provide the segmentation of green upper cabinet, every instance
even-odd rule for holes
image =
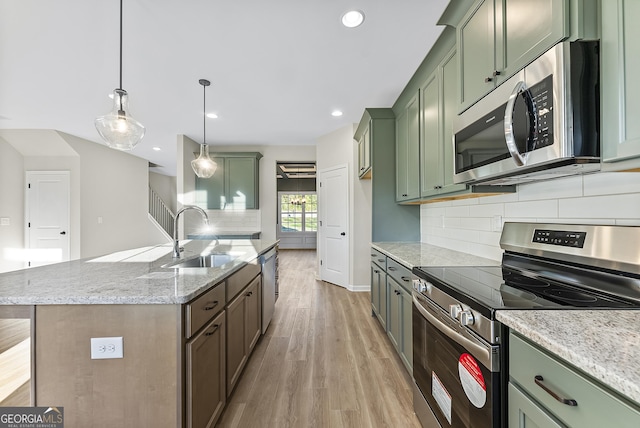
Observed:
[[[400,202],[418,199],[420,195],[419,178],[420,169],[419,148],[419,124],[420,108],[418,94],[410,100],[406,107],[396,119],[396,201]]]
[[[459,102],[461,111],[467,108],[508,78],[539,56],[559,41],[570,36],[570,1],[579,4],[576,0],[478,0],[461,21],[457,29],[457,45],[460,56],[459,70],[460,82]]]
[[[427,199],[449,193],[462,191],[466,189],[466,184],[453,184],[453,146],[452,142],[453,134],[453,119],[456,115],[457,79],[457,55],[453,49],[438,66],[436,70],[421,87],[421,144],[420,148],[421,154],[421,197]]]
[[[239,153],[219,153],[211,155],[219,166],[216,172],[211,178],[202,178],[196,177],[196,205],[206,209],[259,209],[259,159],[263,156],[256,152],[241,152]]]
[[[636,20],[640,15],[640,2],[636,0],[609,0],[602,3],[601,15],[602,19],[601,55],[602,137],[602,154],[604,162],[612,162],[640,157],[640,105],[636,98],[640,91],[640,54],[640,26]],[[638,168],[640,161],[629,166],[625,163],[604,165],[607,169],[615,169],[631,167]]]
[[[358,139],[358,174],[359,178],[364,179],[371,179],[371,123],[369,122]]]
[[[492,75],[495,70],[495,15],[494,0],[481,0],[472,7],[457,28],[457,42],[460,55],[460,99],[461,109],[465,109],[494,88],[495,84]]]

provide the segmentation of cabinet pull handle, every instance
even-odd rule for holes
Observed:
[[[378,259],[378,261],[382,263],[383,262],[386,260],[382,259]]]
[[[376,254],[371,254],[371,257],[375,257],[378,255]]]
[[[377,274],[381,272],[378,270],[374,270],[374,274],[375,273]]]
[[[253,292],[251,292],[253,291],[249,292],[244,296],[248,297],[252,296]]]
[[[394,290],[394,291],[396,295],[400,295],[401,294],[398,290]]]
[[[499,76],[501,75],[501,71],[495,70],[494,69],[493,75],[494,77]]]
[[[213,329],[212,331],[208,332],[205,333],[205,336],[212,336],[216,332],[219,327],[219,325],[218,324],[214,324]]]
[[[484,79],[485,83],[489,83],[493,81],[493,78],[491,77],[487,77]]]
[[[202,309],[205,311],[209,311],[215,308],[219,303],[218,301],[214,301],[207,303],[211,306],[206,306]]]
[[[548,386],[543,383],[544,379],[541,375],[536,375],[534,378],[536,384],[556,400],[564,404],[571,406],[577,406],[578,404],[576,400],[572,399],[563,398],[557,393],[551,390]]]
[[[410,282],[411,279],[405,276],[401,276],[401,279],[405,282]]]
[[[402,197],[406,197],[409,195],[407,194],[402,194]]]
[[[396,271],[397,269],[395,267],[391,266],[387,268],[389,269],[388,270],[392,271]]]

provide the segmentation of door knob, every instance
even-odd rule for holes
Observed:
[[[66,231],[62,231],[61,233],[60,231],[60,235],[66,235]]]
[[[345,236],[347,234],[345,232],[341,232],[340,234],[341,236]]]

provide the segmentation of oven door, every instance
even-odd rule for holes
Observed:
[[[499,348],[489,344],[462,326],[434,303],[419,293],[413,292],[413,347],[414,362],[413,373],[417,390],[414,391],[414,405],[416,413],[424,426],[431,428],[435,418],[442,428],[483,427],[499,428],[501,423],[500,394]]]

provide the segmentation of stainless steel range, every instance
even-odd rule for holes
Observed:
[[[469,267],[415,267],[413,284],[414,408],[423,425],[430,428],[447,427],[506,427],[506,374],[504,369],[507,356],[505,350],[506,330],[495,318],[496,311],[507,309],[619,309],[640,307],[640,227],[522,223],[505,223],[499,246],[505,250],[501,266]]]

